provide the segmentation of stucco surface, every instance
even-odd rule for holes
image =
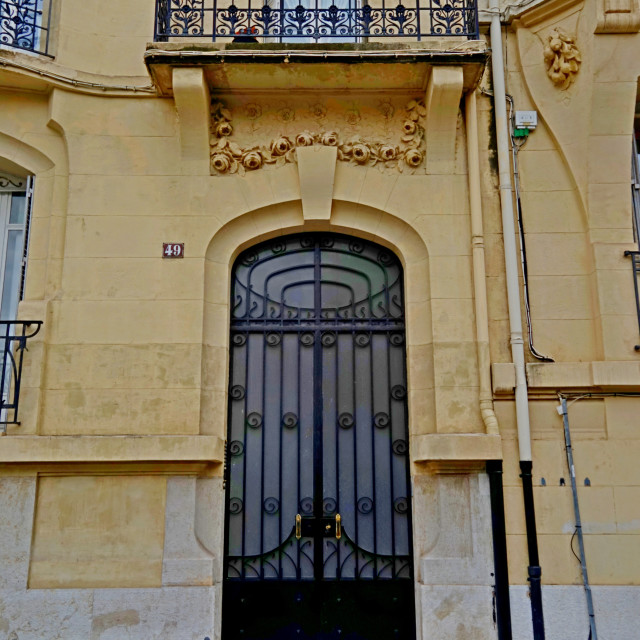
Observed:
[[[443,67],[432,61],[422,87],[380,89],[392,69],[370,61],[352,77],[379,68],[366,87],[345,89],[348,65],[334,79],[323,64],[278,68],[278,78],[296,74],[316,90],[279,90],[250,58],[234,69],[238,77],[261,79],[254,87],[232,90],[211,80],[226,77],[199,64],[168,70],[161,97],[153,93],[142,55],[153,36],[154,2],[67,0],[56,5],[52,26],[54,60],[0,50],[0,56],[36,70],[0,66],[0,163],[36,176],[28,267],[20,317],[44,320],[43,330],[26,351],[19,425],[10,425],[0,448],[0,578],[0,632],[12,639],[216,638],[222,573],[224,505],[221,473],[227,414],[230,273],[236,256],[254,243],[298,232],[339,232],[376,241],[399,255],[405,274],[408,391],[419,629],[423,637],[493,639],[491,519],[482,460],[504,458],[505,505],[514,638],[529,638],[530,603],[526,595],[527,550],[518,453],[492,97],[488,73],[475,88],[463,61]],[[638,249],[632,230],[629,163],[640,66],[637,2],[619,19],[605,1],[543,0],[510,8],[504,34],[508,89],[518,110],[537,110],[538,125],[518,154],[533,333],[536,348],[556,363],[528,363],[534,484],[548,638],[587,638],[581,575],[570,545],[575,525],[557,396],[558,391],[586,395],[569,409],[588,564],[602,638],[635,639],[640,573],[640,500],[638,398],[618,395],[640,393],[639,338],[631,268],[623,251]],[[553,82],[543,58],[555,29],[565,31],[582,57],[566,86]],[[472,134],[463,92],[476,89],[479,187],[473,181]],[[354,160],[353,145],[362,145],[375,155],[388,145],[392,159]],[[236,172],[212,170],[211,155],[224,148]],[[163,260],[163,242],[185,242],[184,259]],[[484,410],[494,405],[498,432],[489,433],[480,408],[485,380]],[[416,140],[421,162],[409,167],[404,154]],[[248,151],[261,154],[259,170],[246,163]],[[218,134],[222,123],[233,133]]]
[[[555,585],[542,587],[546,637],[550,640],[574,640],[578,638],[589,638],[589,622],[584,589],[579,586]],[[640,600],[640,590],[636,587],[615,587],[593,586],[593,596],[596,626],[599,638],[615,640],[634,640],[637,636],[637,613]],[[526,586],[512,586],[510,592],[512,611],[514,640],[524,640],[531,637],[530,604]]]

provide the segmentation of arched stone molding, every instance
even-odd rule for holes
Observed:
[[[248,246],[277,236],[304,231],[331,231],[353,235],[376,242],[394,251],[403,263],[405,274],[405,299],[407,323],[407,368],[409,388],[409,434],[423,434],[435,431],[435,410],[431,313],[429,283],[429,261],[427,247],[416,231],[405,222],[386,212],[362,205],[334,200],[329,220],[305,221],[300,202],[273,205],[241,215],[221,228],[212,239],[205,256],[205,276],[200,433],[224,438],[226,432],[229,323],[229,294],[231,268],[237,255]]]
[[[59,288],[61,279],[68,191],[68,160],[64,140],[50,129],[45,129],[47,136],[21,131],[22,139],[0,131],[0,158],[5,158],[36,178],[32,215],[29,266],[25,299],[21,304],[21,308],[27,307],[29,301],[42,300],[52,297]],[[37,147],[22,140],[30,139],[41,143]],[[46,252],[38,253],[32,249],[37,246],[46,248]],[[40,242],[43,237],[48,238],[48,242]]]
[[[271,238],[303,231],[327,231],[347,234],[376,242],[391,249],[402,260],[405,276],[405,294],[409,421],[409,436],[435,431],[435,400],[429,276],[429,255],[426,245],[416,230],[398,217],[370,206],[334,199],[330,207],[330,218],[326,220],[305,220],[301,199],[273,205],[239,215],[221,227],[211,240],[205,255],[202,380],[200,432],[226,438],[230,299],[230,277],[234,260],[242,250],[252,245]],[[195,486],[195,514],[181,519],[194,522],[192,544],[186,555],[194,560],[186,566],[212,568],[211,579],[218,603],[221,597],[222,563],[223,554],[224,490],[222,478],[192,478],[187,483]],[[194,584],[195,575],[180,570],[172,576],[173,584]],[[416,505],[415,523],[424,521],[423,507]]]
[[[42,152],[18,139],[7,134],[0,132],[0,157],[4,158],[23,168],[29,173],[36,175],[45,173],[54,167],[54,161]]]
[[[0,132],[0,158],[8,160],[11,165],[20,167],[22,175],[32,174],[35,178],[30,233],[30,247],[25,296],[20,303],[18,315],[21,319],[45,320],[44,330],[31,342],[29,349],[29,366],[23,375],[21,391],[22,409],[20,435],[36,434],[38,427],[38,417],[42,403],[46,364],[46,344],[51,320],[49,300],[59,288],[62,268],[68,185],[68,166],[65,147],[58,136],[49,132],[42,149],[6,133]],[[35,138],[22,131],[23,137],[30,139]]]

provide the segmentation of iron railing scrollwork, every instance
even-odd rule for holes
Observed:
[[[51,0],[0,0],[0,45],[5,45],[11,47],[48,55],[51,13]]]
[[[239,42],[258,42],[262,38],[269,42],[284,40],[313,41],[359,41],[364,38],[408,38],[419,40],[425,37],[446,37],[453,36],[477,39],[479,34],[477,0],[413,0],[405,4],[399,0],[301,0],[297,3],[291,0],[226,0],[156,0],[156,25],[155,40],[161,42],[194,38],[212,40],[232,38]]]
[[[639,330],[640,333],[640,251],[625,251],[624,253],[625,257],[631,257],[634,283],[634,288]],[[640,351],[640,343],[634,346],[636,351]]]
[[[0,376],[0,388],[2,392],[0,396],[0,430],[4,432],[7,424],[20,424],[18,416],[24,353],[27,349],[27,341],[37,335],[42,325],[42,321],[0,321],[0,341],[2,345],[2,370]]]

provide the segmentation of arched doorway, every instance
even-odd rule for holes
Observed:
[[[397,638],[414,640],[415,628],[407,416],[403,271],[399,260],[383,246],[335,233],[289,235],[253,247],[238,256],[232,274],[229,424],[226,481],[226,518],[222,639],[363,639]]]

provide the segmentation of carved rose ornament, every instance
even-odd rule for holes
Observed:
[[[296,161],[296,148],[317,145],[337,147],[338,160],[362,166],[376,166],[411,173],[423,164],[424,156],[422,145],[424,137],[424,128],[421,123],[426,114],[426,109],[422,101],[412,100],[406,106],[407,117],[403,124],[400,143],[395,145],[384,142],[368,142],[358,138],[342,141],[336,131],[315,132],[303,131],[293,137],[281,136],[264,145],[258,145],[248,148],[242,148],[230,139],[233,132],[231,112],[220,102],[213,102],[211,109],[211,171],[217,174],[236,174],[243,175],[247,171],[254,171],[267,165],[282,166]],[[257,105],[251,105],[254,113],[261,108]]]

